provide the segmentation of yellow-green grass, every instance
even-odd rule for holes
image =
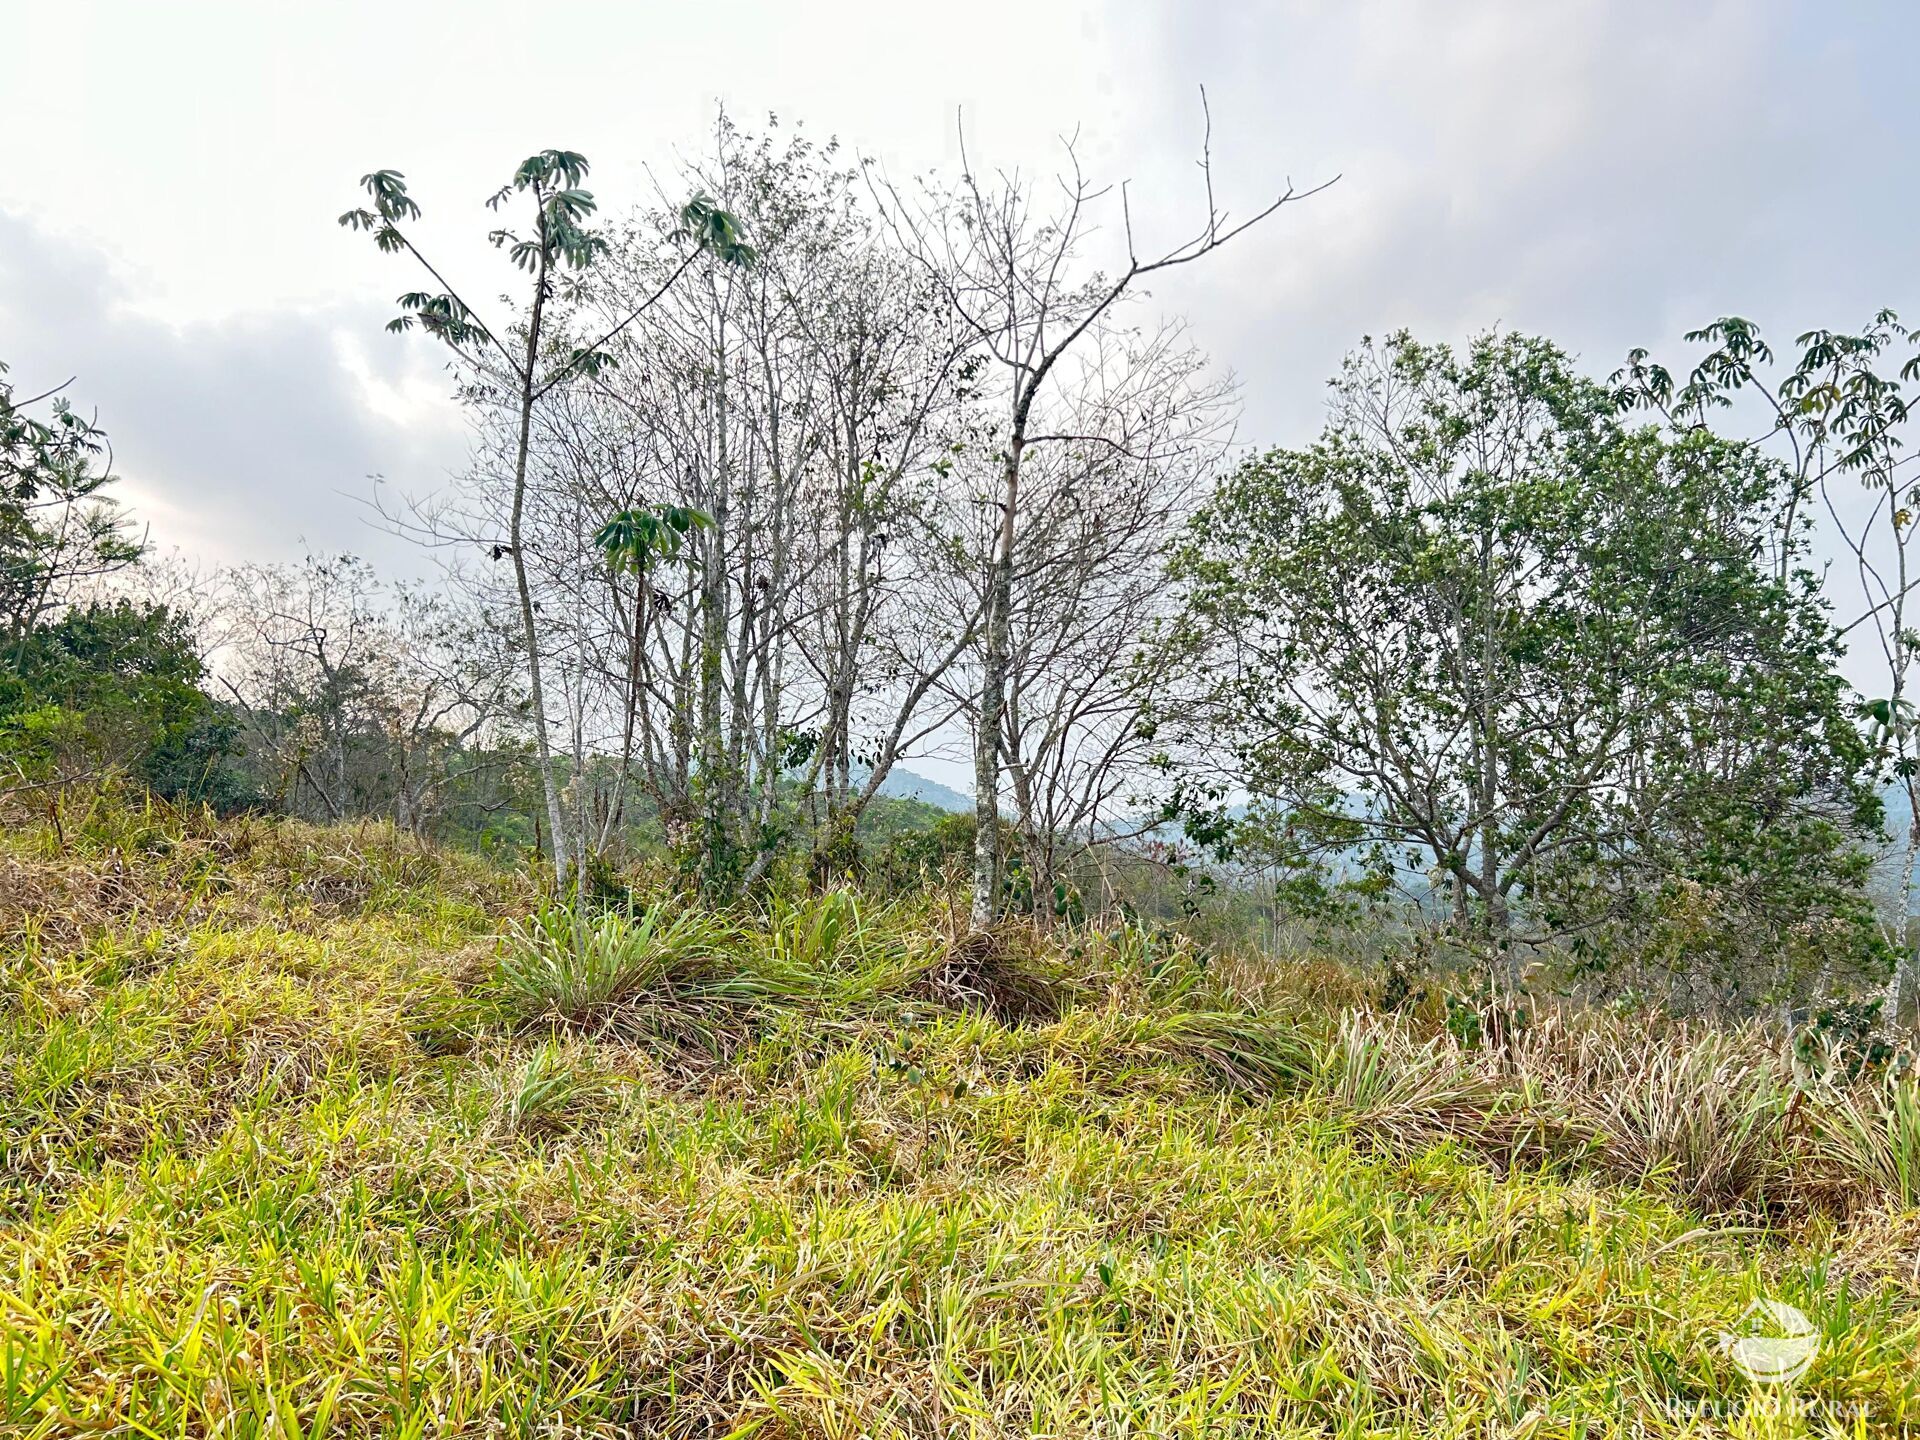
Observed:
[[[1090,934],[954,961],[936,901],[884,907],[846,894],[721,917],[676,912],[673,963],[650,961],[648,990],[560,1014],[513,978],[538,940],[525,884],[379,830],[252,825],[244,841],[196,821],[100,817],[83,826],[13,831],[0,862],[0,1433],[31,1435],[1387,1435],[1894,1434],[1920,1421],[1917,1219],[1895,1199],[1800,1204],[1785,1172],[1756,1203],[1704,1210],[1683,1175],[1609,1165],[1611,1139],[1560,1097],[1374,1020],[1310,1012],[1279,977],[1225,979],[1176,946]],[[1821,1351],[1786,1403],[1742,1377],[1716,1339],[1761,1294],[1814,1316]],[[119,877],[118,900],[87,899],[98,876]]]

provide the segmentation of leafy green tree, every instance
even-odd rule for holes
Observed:
[[[77,604],[90,585],[138,563],[146,547],[105,492],[114,479],[106,435],[94,421],[78,413],[58,388],[19,398],[0,363],[0,657],[0,755],[14,783],[53,784],[112,773],[128,774],[165,798],[213,802],[229,809],[247,802],[251,794],[233,762],[237,749],[231,718],[202,691],[202,660],[186,618],[162,606],[120,602]]]
[[[1525,952],[1552,945],[1596,971],[1666,959],[1682,968],[1681,992],[1714,970],[1709,1003],[1742,1003],[1809,983],[1836,962],[1875,964],[1856,839],[1872,827],[1875,807],[1835,661],[1835,638],[1803,562],[1807,527],[1785,504],[1788,475],[1712,433],[1623,427],[1610,396],[1545,340],[1491,333],[1460,354],[1401,334],[1355,353],[1336,382],[1332,419],[1316,445],[1257,457],[1227,479],[1196,523],[1176,571],[1191,588],[1191,619],[1227,651],[1213,713],[1240,758],[1245,785],[1296,845],[1385,879],[1424,870],[1453,927],[1495,958],[1503,981],[1517,986]],[[1710,914],[1740,953],[1702,957],[1673,917]]]
[[[606,346],[661,297],[700,254],[713,254],[726,263],[747,264],[754,258],[730,215],[699,195],[684,205],[675,237],[684,244],[684,256],[659,288],[586,346],[564,345],[554,354],[551,311],[561,282],[588,269],[606,249],[605,239],[589,227],[597,202],[583,186],[590,164],[577,152],[549,148],[525,159],[486,205],[496,212],[519,197],[531,206],[530,225],[524,232],[500,227],[488,237],[530,281],[530,293],[515,337],[491,330],[414,243],[409,229],[422,213],[400,172],[384,168],[361,178],[370,203],[341,214],[340,225],[370,235],[380,251],[411,255],[441,289],[404,293],[389,329],[399,334],[418,326],[447,345],[479,380],[480,391],[508,396],[517,424],[508,537],[495,551],[511,557],[515,572],[537,752],[558,880],[564,886],[573,857],[554,767],[542,673],[536,606],[523,547],[529,452],[535,406],[555,388],[608,365]]]
[[[113,481],[104,431],[78,413],[57,389],[20,399],[0,363],[0,641],[12,655],[41,620],[66,602],[77,585],[134,564],[145,547],[127,534],[124,519],[102,491]]]
[[[1920,939],[1913,918],[1920,881],[1920,729],[1912,694],[1920,675],[1920,617],[1914,606],[1920,580],[1920,481],[1908,443],[1915,427],[1914,388],[1920,381],[1920,336],[1884,309],[1857,331],[1818,329],[1799,335],[1787,355],[1777,355],[1757,324],[1738,316],[1723,317],[1685,337],[1707,347],[1683,380],[1638,348],[1610,380],[1622,409],[1649,409],[1679,428],[1752,424],[1743,443],[1785,471],[1782,505],[1787,517],[1823,512],[1826,536],[1844,558],[1839,575],[1830,583],[1842,606],[1842,634],[1852,654],[1880,677],[1860,711],[1877,763],[1902,803],[1904,830],[1892,900],[1881,920],[1886,941],[1903,956],[1890,981],[1883,1012],[1888,1022],[1900,1021],[1920,990]]]
[[[121,601],[70,608],[56,619],[36,627],[16,649],[16,662],[0,680],[0,751],[28,781],[63,781],[121,772],[164,798],[207,803],[229,810],[252,802],[253,792],[234,762],[239,749],[233,719],[204,692],[205,670],[186,617],[165,607]]]

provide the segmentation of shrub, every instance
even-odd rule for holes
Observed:
[[[1474,1068],[1467,1054],[1450,1035],[1420,1040],[1404,1025],[1357,1013],[1345,1017],[1336,1035],[1318,1047],[1311,1086],[1343,1111],[1356,1131],[1378,1145],[1414,1149],[1448,1140],[1459,1140],[1508,1158],[1529,1145],[1535,1133],[1549,1129],[1544,1114],[1525,1114],[1514,1107],[1514,1087]]]
[[[869,851],[862,876],[867,882],[886,892],[909,891],[944,881],[963,872],[970,861],[974,843],[975,819],[972,814],[947,814],[927,826],[905,829],[893,834]]]
[[[0,682],[0,753],[37,779],[121,769],[165,799],[211,804],[225,812],[246,807],[258,798],[234,762],[240,748],[233,718],[201,690],[205,670],[185,617],[163,606],[143,606],[123,601],[72,608],[51,622],[37,626],[14,647]]]
[[[1728,1032],[1597,1023],[1575,1027],[1544,1016],[1508,1048],[1506,1062],[1512,1073],[1530,1080],[1598,1134],[1607,1166],[1622,1179],[1667,1187],[1689,1203],[1710,1210],[1762,1207],[1780,1196],[1777,1182],[1787,1179],[1785,1153],[1795,1090],[1788,1069],[1764,1037],[1754,1031]]]
[[[585,1113],[597,1109],[617,1083],[550,1040],[540,1045],[518,1063],[501,1067],[491,1077],[493,1124],[506,1133],[522,1135],[554,1134],[567,1129]]]

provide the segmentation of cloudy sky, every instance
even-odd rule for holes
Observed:
[[[963,112],[975,161],[1042,170],[1058,161],[1058,135],[1077,127],[1091,173],[1130,181],[1138,230],[1176,238],[1197,213],[1200,84],[1212,98],[1216,187],[1231,208],[1253,208],[1286,180],[1339,184],[1155,293],[1153,304],[1192,317],[1196,339],[1243,380],[1246,441],[1295,442],[1316,428],[1325,378],[1360,335],[1403,327],[1449,339],[1498,323],[1551,334],[1603,374],[1629,344],[1677,345],[1682,330],[1731,310],[1779,332],[1858,323],[1880,304],[1915,309],[1912,229],[1920,206],[1911,85],[1920,9],[1905,4],[1554,0],[1415,4],[984,0],[969,4],[442,4],[62,3],[10,9],[0,101],[0,357],[28,392],[65,379],[110,430],[128,497],[160,542],[216,562],[349,547],[400,568],[408,557],[366,521],[375,476],[411,493],[430,490],[461,463],[467,439],[429,341],[389,338],[379,327],[411,275],[333,223],[368,168],[404,169],[459,274],[484,294],[498,258],[479,246],[483,197],[531,150],[558,144],[588,153],[603,207],[623,210],[698,142],[722,102],[746,125],[771,111],[906,173],[955,163],[955,112]]]

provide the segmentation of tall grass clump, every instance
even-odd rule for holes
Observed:
[[[750,950],[759,951],[778,974],[802,978],[828,1007],[865,1009],[909,990],[931,944],[927,904],[906,896],[883,901],[850,888],[838,887],[800,896],[778,895],[769,900],[758,931],[744,941]]]
[[[1811,1110],[1813,1145],[1818,1159],[1836,1172],[1844,1185],[1879,1193],[1886,1204],[1903,1209],[1920,1208],[1920,1078],[1911,1072],[1890,1074],[1875,1081],[1823,1088]]]
[[[1568,1018],[1542,1011],[1494,1057],[1502,1073],[1527,1083],[1593,1133],[1603,1165],[1616,1179],[1666,1188],[1686,1203],[1708,1211],[1760,1212],[1782,1200],[1793,1177],[1788,1155],[1796,1094],[1790,1067],[1767,1037],[1751,1030],[1734,1032]]]
[[[824,973],[838,969],[847,959],[866,956],[878,937],[887,932],[884,915],[876,915],[855,891],[847,888],[832,888],[819,893],[796,897],[777,895],[770,901],[765,918],[766,943],[770,953],[789,968]]]
[[[633,914],[613,910],[589,917],[566,905],[549,904],[511,925],[498,964],[498,982],[528,1020],[550,1019],[583,1026],[605,1017],[615,1007],[645,995],[667,998],[696,986],[710,975],[727,937],[713,917],[658,901]]]
[[[517,1061],[502,1064],[490,1077],[491,1118],[502,1132],[518,1135],[543,1135],[562,1131],[599,1106],[615,1089],[615,1081],[550,1038]]]
[[[1354,1011],[1342,1019],[1336,1032],[1317,1046],[1310,1083],[1316,1096],[1330,1103],[1356,1133],[1373,1145],[1410,1151],[1445,1142],[1458,1142],[1504,1163],[1559,1147],[1578,1130],[1556,1106],[1505,1077],[1490,1073],[1449,1034],[1421,1037],[1403,1022]]]
[[[1310,1066],[1311,1047],[1300,1030],[1270,1016],[1245,1015],[1230,1011],[1176,1011],[1162,1019],[1164,1040],[1172,1045],[1173,1053],[1199,1062],[1210,1074],[1229,1085],[1256,1093],[1279,1094],[1298,1087]]]

